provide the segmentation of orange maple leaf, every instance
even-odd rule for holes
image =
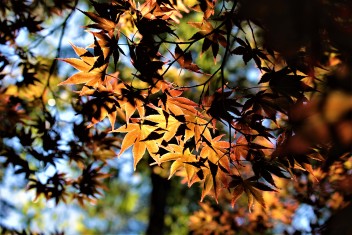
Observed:
[[[142,158],[145,152],[148,151],[150,155],[156,162],[156,163],[160,164],[159,158],[157,153],[162,140],[161,139],[151,140],[147,139],[150,134],[156,131],[158,128],[157,126],[145,125],[141,123],[129,123],[122,126],[117,129],[111,132],[118,132],[127,133],[123,139],[120,151],[118,155],[119,157],[123,153],[129,148],[133,145],[132,151],[134,160],[134,167],[135,171],[138,163]]]

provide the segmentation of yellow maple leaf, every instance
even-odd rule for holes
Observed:
[[[192,182],[192,178],[193,178],[196,172],[196,171],[195,167],[188,163],[198,161],[195,155],[191,153],[189,149],[188,148],[184,149],[183,143],[179,143],[181,145],[169,144],[166,148],[169,152],[165,154],[160,157],[160,163],[161,163],[169,161],[174,161],[171,165],[169,179],[175,174],[177,170],[185,169],[188,186],[191,186]]]
[[[60,59],[59,60],[63,61],[69,64],[75,68],[80,71],[71,76],[66,80],[57,85],[69,85],[84,84],[88,87],[96,87],[104,81],[105,77],[106,70],[108,66],[108,62],[97,67],[96,63],[99,57],[100,56],[93,56],[87,49],[75,46],[76,45],[71,44],[75,52],[81,59],[74,58],[70,58]],[[81,90],[84,91],[84,89]]]
[[[163,139],[167,142],[169,142],[176,134],[179,127],[182,123],[176,119],[176,118],[160,109],[161,108],[156,108],[159,113],[160,114],[153,115],[149,115],[144,119],[146,120],[154,122],[159,127],[165,130],[165,135],[164,133]]]
[[[203,147],[200,154],[202,157],[207,156],[210,161],[217,164],[218,162],[229,171],[230,171],[229,167],[229,160],[226,154],[227,154],[229,150],[230,144],[228,141],[220,141],[220,139],[225,135],[221,135],[214,138],[207,139],[207,142],[202,142]]]

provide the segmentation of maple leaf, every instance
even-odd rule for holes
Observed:
[[[276,122],[276,115],[278,111],[282,113],[287,114],[287,109],[288,111],[290,101],[287,97],[274,94],[266,92],[266,90],[262,90],[264,91],[260,91],[255,95],[247,97],[250,98],[244,103],[243,107],[242,112],[244,112],[251,109],[256,113],[264,116],[269,118],[275,122]]]
[[[203,12],[204,14],[203,18],[207,19],[213,15],[214,15],[214,6],[215,2],[210,0],[201,0],[203,1],[199,1],[199,3],[192,7],[195,11]]]
[[[134,160],[134,171],[138,163],[142,158],[145,152],[148,151],[150,155],[156,162],[156,163],[160,164],[159,158],[157,155],[159,148],[158,146],[161,145],[162,139],[160,138],[157,139],[151,138],[148,139],[148,135],[149,136],[159,128],[156,126],[146,125],[139,122],[135,123],[129,123],[120,127],[112,132],[118,132],[127,133],[123,139],[120,151],[118,155],[119,157],[123,153],[129,148],[133,145],[132,151]]]
[[[257,177],[261,177],[265,179],[266,181],[272,185],[277,188],[277,187],[273,178],[272,175],[273,174],[279,177],[283,178],[290,179],[287,172],[280,167],[278,163],[274,161],[270,162],[266,161],[262,158],[261,160],[253,162],[252,167],[253,171]]]
[[[209,96],[205,96],[202,100],[202,102],[203,106],[209,115],[214,118],[218,120],[225,121],[229,123],[231,123],[235,117],[234,115],[239,116],[241,116],[241,112],[237,108],[243,106],[235,100],[237,99],[230,96],[234,95],[233,94],[233,91],[224,91],[224,89],[223,88],[219,88],[213,95]]]
[[[92,0],[90,0],[90,2],[96,11],[99,15],[100,16],[106,19],[115,23],[119,22],[120,16],[120,15],[124,13],[125,11],[130,9],[131,5],[131,1],[110,1],[109,3],[105,2],[96,2]]]
[[[108,117],[111,125],[112,129],[114,129],[115,122],[117,114],[117,102],[113,97],[108,95],[106,97],[103,92],[100,92],[97,98],[93,99],[90,100],[83,105],[82,113],[90,117],[92,123],[86,127],[89,128],[97,123]]]
[[[71,58],[59,59],[69,64],[75,68],[80,71],[70,77],[66,80],[58,84],[59,86],[68,84],[73,85],[80,84],[84,84],[89,87],[96,87],[104,81],[106,71],[108,64],[104,64],[98,67],[95,67],[96,62],[100,56],[95,56],[90,52],[86,49],[71,44],[71,45],[76,53],[81,59]]]
[[[167,142],[168,142],[173,138],[174,138],[178,130],[178,129],[182,123],[174,117],[160,108],[156,109],[158,110],[159,114],[153,115],[149,115],[144,119],[156,123],[156,126],[165,130],[165,132],[163,135],[163,140]]]
[[[180,66],[182,68],[198,73],[202,73],[200,70],[200,69],[197,64],[193,63],[191,52],[185,52],[177,45],[176,45],[174,54],[173,54],[170,52],[173,57],[177,62]]]
[[[182,16],[175,6],[167,0],[164,2],[160,0],[148,0],[138,7],[138,9],[142,17],[147,19],[152,20],[157,18],[166,21],[170,19],[177,23],[179,22],[178,17],[182,17]]]
[[[147,95],[146,93],[142,91],[136,90],[128,84],[124,83],[120,82],[122,83],[114,84],[113,89],[114,94],[120,107],[125,113],[125,120],[128,124],[131,117],[136,111],[137,110],[139,114],[140,118],[144,118],[145,114],[145,98]]]
[[[90,24],[86,26],[88,28],[101,29],[107,32],[112,31],[115,29],[116,25],[116,23],[107,18],[104,17],[92,12],[87,12],[77,9],[87,16],[93,21],[95,22],[94,24]]]
[[[211,124],[208,121],[197,116],[191,115],[187,115],[186,118],[186,123],[187,129],[185,130],[185,134],[184,139],[187,140],[193,137],[194,137],[197,151],[202,144],[202,137],[204,137],[208,139],[211,139],[211,133],[209,128],[211,128]]]
[[[295,74],[290,74],[293,72],[288,67],[284,67],[284,68],[278,71],[272,70],[268,70],[268,72],[263,75],[259,82],[262,83],[269,82],[269,85],[274,94],[278,93],[284,96],[288,97],[292,96],[298,99],[303,97],[303,92],[309,92],[316,91],[315,89],[309,86],[302,81],[301,80],[307,76],[303,76]]]
[[[236,38],[236,40],[239,44],[241,46],[236,47],[235,49],[230,52],[233,54],[238,55],[242,55],[243,60],[246,65],[252,58],[256,64],[258,68],[262,69],[261,63],[261,59],[268,61],[270,61],[264,53],[260,49],[256,48],[252,48],[246,37],[244,42],[241,38]]]
[[[224,46],[222,47],[226,48],[227,44],[226,38],[223,36],[227,33],[225,31],[218,29],[214,29],[212,25],[209,21],[204,20],[203,22],[189,22],[187,23],[201,30],[191,36],[190,40],[199,40],[204,38],[204,40],[202,46],[201,54],[202,54],[210,48],[212,49],[212,53],[214,58],[214,61],[216,61],[216,57],[218,53],[219,49],[219,45]]]
[[[97,197],[102,195],[101,189],[107,190],[107,187],[103,184],[102,179],[112,176],[110,174],[101,172],[102,169],[104,165],[95,168],[94,169],[93,164],[89,164],[84,168],[80,177],[74,182],[73,181],[73,186],[78,190],[79,190],[78,194],[74,195],[74,198],[78,200],[79,203],[82,207],[84,204],[84,200],[87,200],[93,202],[95,201]]]
[[[203,175],[205,178],[204,185],[202,193],[202,199],[211,192],[212,187],[214,189],[215,199],[217,200],[219,188],[218,187],[220,179],[219,175],[222,172],[217,170],[220,168],[224,172],[230,172],[230,164],[229,159],[226,155],[228,151],[230,144],[228,141],[219,141],[223,136],[223,134],[212,139],[208,139],[203,136],[202,148],[200,154],[200,156],[207,158],[207,165],[208,165],[207,169],[203,170]]]
[[[125,54],[123,50],[122,50],[118,44],[119,37],[118,33],[116,36],[112,33],[106,33],[103,31],[99,31],[101,32],[90,32],[94,37],[94,43],[88,47],[94,48],[94,54],[98,56],[100,56],[98,61],[96,62],[104,63],[108,63],[111,56],[112,54],[114,61],[114,63],[115,69],[120,56],[120,54],[126,55]]]
[[[198,107],[198,104],[189,99],[188,99],[184,97],[165,95],[167,96],[162,97],[159,103],[159,106],[163,106],[165,110],[177,116],[184,115],[199,115],[200,117],[200,114],[196,108]]]
[[[244,191],[244,188],[242,184],[237,184],[239,185],[235,186],[232,193],[231,205],[234,209],[235,204],[237,201],[242,195]]]
[[[265,208],[265,202],[261,191],[277,191],[260,182],[256,181],[256,179],[254,176],[243,181],[244,190],[247,195],[248,199],[248,207],[250,210],[255,200],[256,201],[261,205],[261,206]]]
[[[236,175],[232,175],[231,177],[232,179],[228,187],[229,189],[233,189],[233,195],[231,203],[231,204],[233,208],[235,204],[239,197],[245,192],[247,196],[248,202],[248,207],[250,211],[255,201],[257,201],[261,206],[265,208],[265,202],[261,191],[275,191],[275,190],[262,183],[257,181],[255,177],[251,177],[247,179],[243,180],[241,176]]]
[[[214,176],[212,174],[208,173],[207,173],[204,180],[203,185],[202,193],[200,202],[201,201],[202,202],[205,197],[206,196],[210,194],[213,187],[215,188],[216,183],[214,186],[215,180],[214,182]],[[217,201],[217,197],[216,190],[214,190],[215,194],[215,198]],[[216,178],[216,174],[215,175]],[[204,171],[203,172],[204,174]]]
[[[205,197],[206,196],[212,194],[213,191],[215,199],[218,203],[218,192],[219,192],[221,188],[219,187],[221,180],[221,176],[220,176],[223,172],[219,170],[220,165],[218,162],[214,163],[207,158],[206,164],[207,162],[206,168],[203,168],[202,171],[204,180],[203,183],[203,188],[201,198],[202,202]]]
[[[264,117],[263,116],[256,113],[252,110],[249,110],[249,111],[242,113],[240,117],[237,117],[235,122],[231,123],[234,128],[239,132],[244,135],[261,136],[265,137],[266,138],[273,138],[272,134],[270,134],[271,129],[267,127],[264,126],[262,122],[263,122]]]
[[[224,168],[230,171],[229,166],[229,161],[226,155],[227,154],[229,150],[230,144],[228,141],[221,141],[221,138],[225,135],[221,135],[210,139],[208,139],[205,137],[201,140],[203,140],[202,145],[202,149],[200,153],[201,156],[207,156],[208,160],[212,162],[217,164],[221,164]]]
[[[233,208],[235,204],[238,199],[240,198],[244,191],[243,180],[241,176],[237,175],[230,175],[231,179],[227,186],[226,187],[228,190],[233,189],[231,203],[231,204]]]
[[[196,168],[193,164],[188,164],[191,162],[196,162],[198,161],[196,156],[195,155],[191,153],[189,149],[185,149],[182,141],[179,145],[172,144],[166,145],[168,146],[164,148],[169,152],[167,153],[162,155],[160,158],[159,162],[161,163],[170,161],[174,161],[171,165],[169,179],[176,173],[176,171],[183,169],[186,171],[186,176],[188,183],[189,188],[192,184],[193,184],[192,179],[195,175],[197,166]]]
[[[242,158],[245,159],[246,159],[247,156],[250,148],[249,149],[249,145],[245,137],[246,136],[241,135],[237,140],[235,145],[231,146],[231,154],[230,156],[232,160],[237,161],[241,160]]]
[[[146,94],[143,92],[137,91],[128,85],[122,82],[118,82],[118,73],[116,73],[115,76],[111,75],[105,79],[105,81],[100,84],[95,87],[97,88],[84,87],[87,89],[82,89],[79,95],[91,96],[98,97],[84,104],[85,108],[81,111],[91,118],[92,124],[87,127],[90,127],[99,122],[103,120],[106,116],[108,117],[112,127],[114,130],[114,125],[116,118],[118,114],[125,118],[126,123],[128,123],[132,115],[137,111],[141,119],[145,114],[145,105],[144,101]]]
[[[186,98],[182,97],[166,95],[160,99],[159,104],[165,111],[169,113],[174,117],[179,119],[183,119],[183,122],[186,123],[186,127],[184,137],[185,142],[189,140],[190,138],[195,137],[196,144],[198,149],[201,144],[201,133],[209,139],[211,139],[211,134],[209,130],[212,126],[207,120],[206,121],[196,108],[200,106],[192,101]],[[178,95],[181,94],[177,92]]]
[[[211,134],[209,130],[212,126],[204,117],[198,110],[199,106],[198,104],[184,97],[180,97],[183,91],[174,91],[171,93],[178,96],[166,95],[160,99],[159,104],[166,112],[170,113],[173,117],[177,118],[186,124],[184,139],[185,142],[191,138],[195,137],[197,148],[200,146],[201,138],[202,133],[206,138],[211,139]]]

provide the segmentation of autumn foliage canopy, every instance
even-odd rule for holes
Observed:
[[[110,175],[102,170],[108,159],[119,157],[131,150],[134,170],[138,171],[140,162],[147,158],[151,167],[159,167],[168,172],[168,178],[180,177],[189,187],[197,185],[201,188],[200,201],[210,198],[237,208],[238,201],[244,198],[250,211],[255,203],[264,208],[274,209],[272,202],[266,203],[266,193],[278,194],[286,182],[311,182],[308,191],[314,196],[315,187],[322,189],[315,197],[307,196],[306,202],[317,205],[327,203],[331,192],[339,191],[342,198],[339,205],[343,207],[347,205],[352,192],[351,188],[352,100],[351,94],[352,6],[344,1],[237,1],[233,0],[223,1],[200,0],[196,1],[156,0],[137,1],[131,0],[115,0],[106,2],[91,1],[92,11],[78,10],[90,20],[84,27],[93,41],[71,44],[75,57],[60,57],[55,63],[67,63],[75,69],[75,73],[59,83],[58,89],[67,89],[77,99],[76,112],[83,115],[85,121],[75,127],[74,133],[84,145],[69,142],[69,151],[59,150],[58,145],[49,147],[42,154],[35,149],[27,148],[28,153],[46,164],[55,164],[58,152],[71,162],[78,164],[83,171],[78,179],[70,179],[64,174],[57,173],[44,184],[35,178],[35,170],[28,168],[28,164],[8,148],[0,153],[5,156],[6,164],[20,165],[18,173],[25,173],[29,180],[28,189],[35,189],[38,196],[42,194],[48,199],[54,198],[57,203],[71,195],[82,204],[96,199],[105,188],[102,180]],[[56,122],[49,112],[45,112],[49,127],[40,125],[42,119],[22,124],[38,130],[28,135],[28,128],[20,128],[21,144],[30,146],[35,134],[53,139],[59,134],[52,129]],[[191,230],[203,234],[199,214],[192,217]],[[15,106],[0,105],[1,109],[21,113]],[[0,102],[16,102],[3,92]],[[230,228],[224,225],[216,231],[206,231],[221,234]],[[82,153],[93,154],[93,158],[84,157]],[[250,73],[255,74],[254,78],[248,79]],[[204,205],[202,210],[213,210]],[[90,134],[93,129],[97,135]]]

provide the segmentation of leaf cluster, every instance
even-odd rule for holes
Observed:
[[[307,180],[294,186],[298,193],[288,192],[306,203],[319,206],[332,199],[321,190],[321,202],[301,192],[315,193],[312,181],[326,182],[329,194],[336,191],[332,184],[337,176],[339,184],[345,185],[348,179],[351,150],[351,57],[351,15],[349,2],[292,1],[285,3],[275,0],[264,3],[257,1],[200,1],[191,6],[184,1],[150,0],[139,2],[132,0],[115,0],[107,2],[89,1],[94,11],[79,11],[91,21],[85,27],[93,41],[82,46],[70,44],[77,57],[58,59],[78,70],[55,88],[50,85],[57,77],[56,60],[50,64],[42,61],[28,48],[17,45],[16,39],[23,29],[33,35],[39,35],[43,28],[43,19],[35,16],[34,12],[43,11],[51,15],[71,10],[60,26],[63,36],[67,22],[78,1],[54,1],[55,5],[41,1],[8,1],[0,6],[0,44],[9,46],[10,51],[0,51],[0,145],[1,167],[13,167],[15,174],[23,175],[28,181],[27,189],[35,191],[37,197],[41,196],[58,204],[72,197],[82,205],[87,201],[93,203],[104,194],[106,179],[110,177],[108,161],[132,150],[135,171],[143,159],[151,157],[151,163],[169,171],[169,178],[180,176],[189,187],[196,183],[201,185],[201,202],[209,195],[218,202],[224,198],[235,209],[245,197],[250,210],[256,202],[263,208],[272,208],[274,203],[268,200],[267,193],[281,191],[283,182]],[[217,222],[209,232],[223,233],[242,226],[222,222],[229,217],[219,215],[214,208],[203,206],[202,210],[211,213]],[[243,86],[236,71],[250,68],[258,71],[257,85]],[[76,113],[77,120],[63,121],[57,111],[68,107]],[[63,102],[64,85],[73,85],[78,98]],[[59,171],[58,164],[63,161],[69,163],[76,171],[74,176]],[[345,196],[336,207],[342,206],[350,195],[349,189],[342,185],[336,197]],[[193,231],[197,231],[204,225],[198,218],[207,218],[205,213],[200,212],[190,220],[196,221]],[[38,174],[53,166],[56,172],[41,180]],[[205,69],[200,59],[209,58],[214,65]],[[19,60],[15,61],[7,54],[12,50]],[[67,130],[72,130],[72,139],[65,136]],[[262,218],[264,228],[269,228],[266,218]],[[46,37],[38,37],[34,48]],[[56,107],[50,106],[48,100],[55,101]],[[336,168],[344,174],[331,173]],[[57,56],[62,48],[60,40]]]
[[[233,35],[234,30],[245,31],[232,17],[247,10],[245,6],[232,1],[217,14],[221,17],[213,17],[213,5],[209,1],[193,8],[204,13],[202,22],[187,22],[199,30],[187,41],[180,42],[163,39],[167,34],[175,39],[179,38],[173,28],[177,21],[172,16],[177,11],[179,15],[178,6],[171,2],[145,1],[139,8],[134,2],[115,1],[108,6],[113,10],[108,13],[102,10],[106,5],[95,2],[92,3],[98,14],[84,12],[94,23],[85,27],[100,30],[92,33],[94,37],[94,56],[86,49],[71,45],[80,59],[70,58],[62,59],[80,71],[60,84],[85,84],[80,92],[81,96],[98,97],[89,100],[92,125],[101,121],[108,116],[113,133],[124,133],[120,155],[132,146],[135,170],[139,161],[148,153],[158,165],[171,161],[170,177],[177,173],[185,177],[189,186],[198,181],[203,185],[202,199],[207,195],[212,195],[217,199],[218,193],[225,189],[233,193],[232,205],[243,193],[247,194],[249,207],[256,201],[265,207],[262,191],[275,191],[276,185],[273,176],[284,178],[294,177],[293,170],[297,168],[311,172],[314,160],[323,160],[321,142],[307,139],[297,131],[300,127],[295,117],[293,108],[308,103],[311,94],[317,93],[315,76],[298,66],[278,62],[280,51],[275,51],[264,44],[260,49],[255,37],[252,25],[244,19],[252,33],[254,45],[245,37],[241,38]],[[252,60],[262,74],[258,84],[263,86],[255,93],[246,92],[247,88],[234,88],[227,86],[225,73],[227,60],[233,56],[241,56],[245,65]],[[209,78],[204,82],[193,87],[204,86],[198,104],[184,96],[185,87],[181,88],[167,79],[167,72],[176,63],[182,68]],[[133,86],[129,79],[119,77],[117,73],[108,73],[109,57],[120,58],[116,53],[126,55],[118,45],[122,34],[128,44],[131,62],[136,71],[132,76],[147,84],[142,89]],[[214,59],[223,52],[223,61],[218,69],[212,74],[204,74],[193,58],[190,48],[198,43],[202,44],[199,56],[211,48]],[[123,33],[123,26],[128,17],[135,26],[135,35],[131,38]],[[161,46],[168,46],[175,45],[174,53],[167,49],[173,59],[170,63],[159,50]],[[218,77],[223,85],[215,91],[210,91],[210,83]],[[121,115],[126,122],[115,129],[115,121]],[[250,166],[253,171],[249,174],[242,169]],[[312,62],[309,67],[313,69],[317,62]],[[266,28],[258,22],[254,21],[260,27]],[[227,132],[221,131],[224,127],[228,128]],[[219,51],[219,44],[224,48]],[[183,50],[181,44],[187,45]],[[222,140],[226,135],[227,141]]]

